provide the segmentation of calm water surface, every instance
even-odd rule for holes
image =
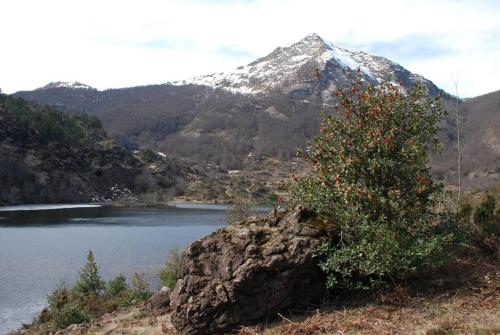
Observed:
[[[176,245],[182,248],[191,242],[212,232],[223,225],[223,205],[199,205],[185,204],[176,208],[158,209],[72,208],[44,208],[36,207],[29,210],[3,211],[0,207],[0,334],[5,334],[10,330],[19,328],[23,322],[29,322],[46,304],[46,297],[58,285],[74,283],[78,276],[78,271],[85,261],[88,250],[92,249],[103,278],[107,280],[121,273],[130,279],[134,272],[144,272],[153,289],[159,286],[157,274],[165,260],[169,249]]]

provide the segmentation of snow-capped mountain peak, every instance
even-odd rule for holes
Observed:
[[[403,88],[412,86],[417,82],[423,82],[432,90],[438,90],[433,84],[420,76],[412,73],[390,60],[361,51],[352,50],[339,46],[324,39],[317,34],[313,33],[288,47],[279,47],[266,56],[260,58],[245,66],[241,66],[233,71],[218,73],[191,78],[171,83],[175,85],[194,84],[209,86],[246,94],[254,94],[275,91],[281,91],[288,93],[299,91],[303,94],[310,94],[319,87],[319,91],[330,91],[348,80],[359,69],[364,79],[375,84],[383,82],[389,82],[399,86],[402,81]]]
[[[38,89],[62,88],[79,89],[84,89],[89,90],[94,88],[85,84],[81,83],[77,81],[64,82],[62,81],[58,81],[54,82],[51,82],[48,84]]]

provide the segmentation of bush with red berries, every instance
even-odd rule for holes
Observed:
[[[388,282],[389,278],[404,276],[442,264],[444,249],[452,237],[448,234],[437,234],[434,228],[436,202],[442,186],[433,181],[428,166],[429,154],[439,149],[437,123],[444,117],[439,98],[428,98],[424,86],[417,86],[406,95],[396,86],[383,84],[377,87],[367,85],[358,79],[350,87],[336,91],[337,104],[331,112],[323,111],[319,136],[308,147],[304,157],[314,165],[314,171],[311,175],[301,178],[291,187],[290,198],[292,203],[306,205],[340,226],[342,238],[322,246],[318,251],[321,261],[320,265],[327,274],[328,287],[370,288]]]

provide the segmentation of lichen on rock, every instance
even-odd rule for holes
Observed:
[[[275,211],[265,218],[253,217],[228,227],[222,228],[215,233],[193,243],[185,251],[182,257],[181,276],[171,296],[172,321],[177,330],[184,335],[225,333],[240,325],[275,316],[277,312],[293,307],[302,307],[321,301],[325,294],[324,275],[317,265],[317,261],[313,256],[313,251],[318,245],[330,238],[329,224],[316,224],[322,220],[312,211],[302,207],[298,207],[290,211]]]

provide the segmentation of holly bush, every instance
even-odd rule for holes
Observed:
[[[388,282],[389,278],[427,269],[441,264],[444,249],[451,236],[446,234],[435,234],[434,224],[436,199],[443,186],[433,181],[427,165],[430,153],[440,149],[437,124],[444,114],[439,98],[428,97],[424,86],[417,86],[406,95],[397,87],[385,83],[378,87],[365,85],[361,80],[356,80],[349,87],[336,91],[337,103],[331,113],[323,111],[319,136],[308,146],[304,157],[314,165],[314,173],[297,180],[291,188],[290,197],[292,204],[301,204],[309,207],[339,225],[341,233],[339,239],[322,246],[318,251],[321,260],[320,265],[327,275],[327,286],[332,287],[368,288]]]

